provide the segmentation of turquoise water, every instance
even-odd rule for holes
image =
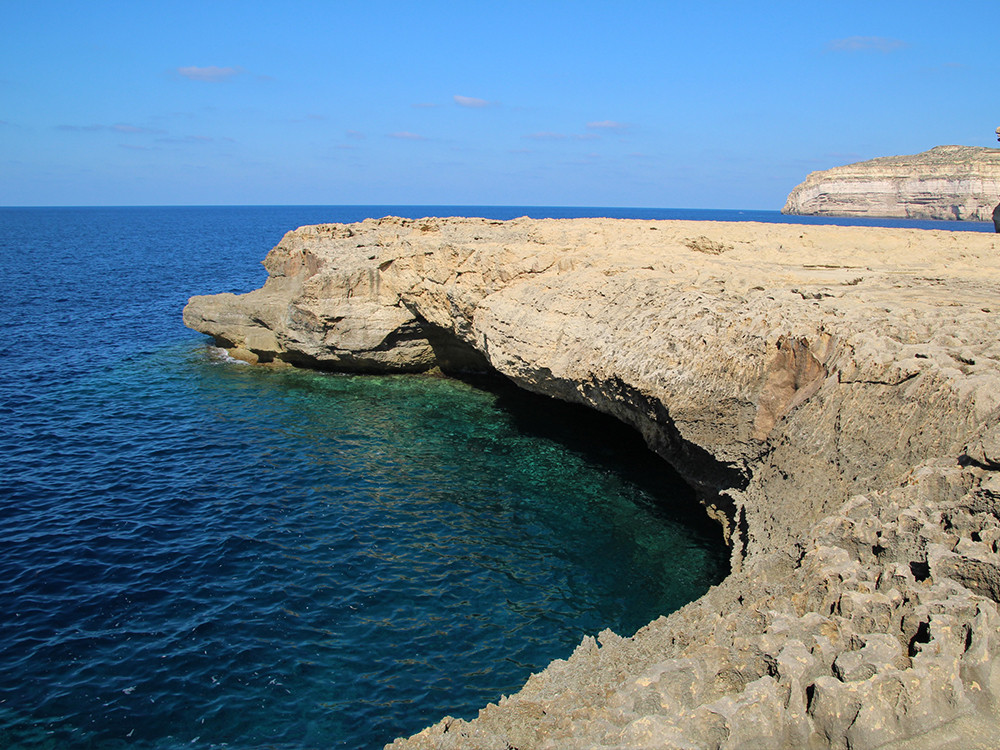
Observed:
[[[304,224],[393,214],[588,215],[588,209],[345,207],[0,209],[4,350],[0,388],[0,613],[0,747],[101,748],[369,748],[416,731],[446,714],[471,718],[480,706],[512,691],[552,659],[567,656],[583,636],[608,627],[624,635],[700,595],[725,574],[726,551],[683,484],[630,433],[601,418],[492,383],[421,377],[359,377],[261,369],[233,363],[180,323],[180,309],[191,294],[254,289],[265,279],[259,262],[286,230]],[[641,218],[757,218],[716,212],[656,212],[634,211]]]

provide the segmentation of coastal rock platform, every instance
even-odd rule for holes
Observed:
[[[592,219],[569,220],[389,219],[305,227],[288,233],[264,260],[270,278],[255,292],[192,297],[184,312],[185,323],[245,360],[358,372],[496,371],[527,390],[591,407],[631,425],[698,490],[706,511],[722,525],[732,550],[732,573],[700,599],[624,638],[607,630],[530,678],[519,692],[483,708],[473,721],[446,718],[392,748],[847,748],[967,746],[988,747],[1000,727],[1000,238],[983,233],[776,224]]]

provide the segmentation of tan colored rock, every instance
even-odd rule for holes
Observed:
[[[916,155],[882,157],[812,173],[789,194],[782,213],[805,215],[991,221],[993,209],[1000,201],[1000,149],[962,146],[940,146]]]
[[[999,737],[1000,665],[1000,481],[996,433],[1000,414],[1000,239],[992,234],[744,223],[567,220],[389,219],[290,231],[265,260],[271,275],[263,288],[249,294],[191,298],[185,323],[266,360],[350,370],[490,369],[529,390],[600,409],[639,429],[650,446],[699,487],[707,511],[725,526],[733,548],[733,574],[699,600],[623,639],[607,631],[530,679],[520,692],[484,708],[473,722],[446,719],[395,748],[860,747],[966,732],[970,715]]]

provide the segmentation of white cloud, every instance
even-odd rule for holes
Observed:
[[[195,143],[207,143],[216,141],[217,139],[209,136],[197,135],[188,135],[181,137],[172,137],[155,139],[161,143],[180,144]],[[229,138],[223,138],[222,140],[233,142],[233,139]]]
[[[604,120],[602,121],[596,121],[587,123],[586,127],[589,129],[610,130],[622,130],[627,129],[628,125],[616,121],[608,120]]]
[[[117,124],[110,126],[111,130],[121,133],[142,134],[159,134],[165,132],[162,130],[126,124]]]
[[[833,40],[828,43],[827,49],[831,51],[842,52],[875,51],[886,53],[904,48],[908,45],[901,40],[884,37],[870,36],[852,36],[845,38]]]
[[[163,134],[165,131],[158,129],[132,125],[128,124],[119,123],[112,125],[95,124],[87,125],[71,125],[63,124],[57,126],[57,129],[70,132],[91,132],[110,131],[125,134]]]
[[[520,136],[525,139],[540,141],[549,141],[576,140],[587,141],[599,139],[601,136],[596,133],[582,133],[568,134],[557,132],[545,131],[536,132]]]
[[[325,115],[315,114],[307,114],[302,117],[289,118],[282,120],[278,120],[278,122],[285,122],[295,124],[302,124],[314,122],[322,122],[328,119]]]
[[[567,138],[566,134],[546,131],[542,131],[521,136],[526,139],[537,140],[563,140]]]
[[[425,136],[424,136],[407,131],[401,131],[389,134],[389,137],[397,139],[410,140],[427,140]]]
[[[178,67],[176,72],[187,79],[208,82],[219,82],[237,76],[243,72],[242,68],[210,66],[202,67],[194,66]]]
[[[479,98],[462,96],[460,95],[454,95],[453,98],[456,103],[462,107],[475,108],[480,108],[488,106],[489,102]]]

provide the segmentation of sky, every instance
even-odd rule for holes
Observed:
[[[780,210],[789,192],[812,171],[880,156],[916,153],[941,144],[997,147],[994,130],[1000,123],[1000,1],[887,0],[796,2],[482,1],[297,0],[217,1],[0,0],[0,205],[513,205],[749,209]]]

